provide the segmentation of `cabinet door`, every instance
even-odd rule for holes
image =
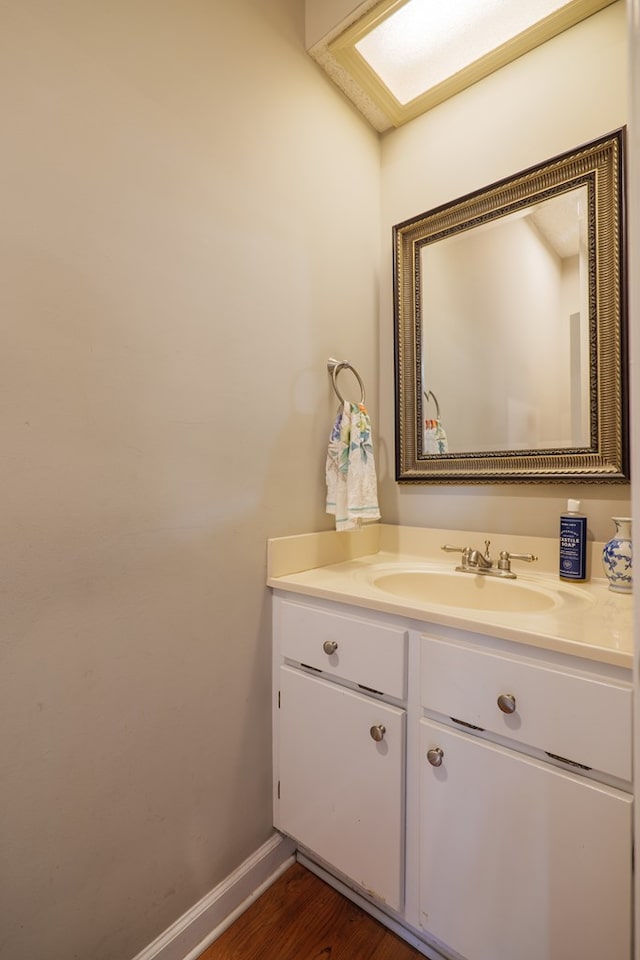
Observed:
[[[631,799],[628,795],[427,720],[421,720],[420,897],[421,926],[469,960],[629,960],[631,948]],[[430,766],[426,752],[435,748],[442,750],[442,765]]]
[[[285,666],[280,668],[279,769],[280,796],[277,826],[377,898],[396,910],[401,910],[403,891],[403,784],[405,725],[404,711]],[[381,741],[373,740],[371,729],[385,727]]]

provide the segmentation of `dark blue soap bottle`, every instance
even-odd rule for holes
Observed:
[[[580,501],[569,499],[566,512],[560,515],[560,525],[559,575],[561,579],[574,581],[583,581],[587,579],[586,565],[587,553],[587,517],[579,512]]]

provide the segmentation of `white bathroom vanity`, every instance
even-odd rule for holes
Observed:
[[[569,586],[557,578],[557,542],[496,535],[490,550],[537,554],[537,565],[511,564],[518,577],[510,581],[455,571],[456,557],[441,551],[443,543],[476,546],[479,534],[378,525],[353,534],[325,533],[270,541],[268,585],[273,589],[274,824],[297,842],[299,858],[430,957],[489,960],[630,960],[632,947],[631,597],[614,595],[602,579]],[[594,570],[601,545],[594,544]]]

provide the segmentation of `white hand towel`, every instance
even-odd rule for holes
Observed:
[[[325,511],[336,516],[336,530],[341,531],[360,527],[363,520],[379,520],[380,516],[377,495],[377,481],[369,416],[363,404],[356,404],[345,401],[337,416],[330,435],[326,465],[327,498]]]

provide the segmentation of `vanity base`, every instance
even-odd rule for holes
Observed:
[[[559,597],[555,611],[446,616],[437,605],[382,601],[371,585],[373,572],[416,571],[416,564],[432,561],[393,558],[383,552],[270,579],[273,595],[274,826],[296,840],[299,861],[430,960],[630,960],[632,953],[632,683],[627,598],[613,598],[602,582],[580,592],[579,603]]]
[[[297,849],[295,856],[298,862],[398,936],[430,960],[463,960],[456,955],[436,948],[428,943],[411,927],[401,918],[394,914],[386,911],[378,904],[370,900],[354,886],[349,885],[345,880],[339,878],[301,849]]]

